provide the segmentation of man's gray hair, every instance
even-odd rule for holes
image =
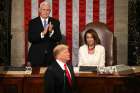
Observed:
[[[50,7],[50,3],[48,1],[44,1],[40,3],[40,7],[43,7],[41,6],[46,5]]]

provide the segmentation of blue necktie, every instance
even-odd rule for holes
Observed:
[[[47,26],[47,22],[44,18],[44,28],[48,27]]]

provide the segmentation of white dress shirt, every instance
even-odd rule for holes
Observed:
[[[46,20],[46,23],[48,23],[48,17],[47,19],[42,19],[44,18],[40,17],[43,25],[44,27],[44,20]]]
[[[103,46],[101,45],[96,45],[94,51],[94,53],[93,54],[89,54],[88,51],[88,46],[85,44],[81,46],[79,50],[79,56],[78,54],[79,58],[79,61],[78,66],[105,66],[105,50]]]

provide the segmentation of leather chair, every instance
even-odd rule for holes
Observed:
[[[107,25],[103,23],[99,22],[100,23],[96,23],[90,22],[92,23],[88,23],[80,34],[80,45],[84,44],[84,37],[83,39],[85,32],[89,29],[94,29],[97,33],[101,41],[101,46],[102,44],[105,48],[105,62],[106,60],[105,65],[108,66],[114,65],[113,56],[113,33],[109,30]]]

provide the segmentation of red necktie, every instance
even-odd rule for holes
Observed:
[[[64,68],[66,73],[66,76],[68,80],[69,85],[72,86],[72,83],[70,74],[67,68],[66,64],[64,64]]]

